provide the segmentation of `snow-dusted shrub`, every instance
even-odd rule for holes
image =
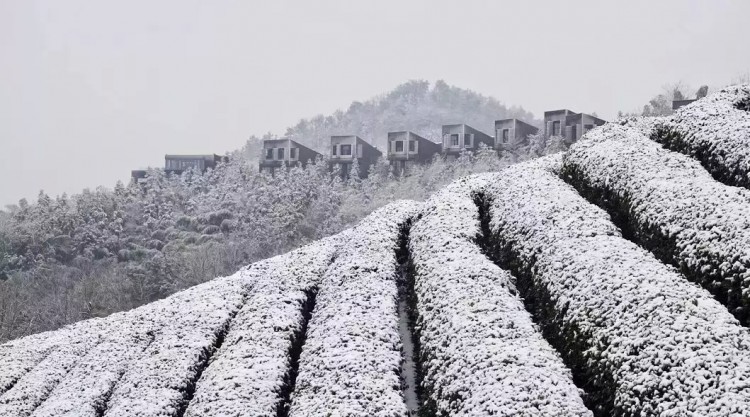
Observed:
[[[633,238],[652,251],[661,259],[678,267],[687,277],[708,289],[743,323],[747,323],[750,300],[750,191],[725,185],[713,179],[698,162],[684,155],[667,150],[643,136],[636,130],[609,124],[600,129],[586,141],[579,143],[564,157],[564,176],[588,198],[606,208],[628,236]]]
[[[75,324],[56,332],[48,332],[18,340],[0,347],[3,356],[0,362],[0,381],[3,385],[0,397],[0,416],[17,417],[27,416],[44,401],[52,390],[90,349],[97,345],[99,335],[105,327],[103,320],[95,319]]]
[[[687,154],[699,160],[704,167],[717,179],[727,184],[750,188],[750,110],[747,103],[750,103],[750,85],[739,85],[725,88],[716,93],[681,108],[659,125],[651,138],[661,143],[669,149]]]
[[[605,212],[590,204],[571,187],[548,171],[526,166],[515,166],[492,176],[484,192],[489,205],[490,229],[497,256],[517,273],[519,287],[533,306],[548,339],[563,356],[589,395],[597,415],[648,416],[717,416],[744,415],[750,407],[750,335],[709,293],[686,280],[672,268],[660,263],[653,255],[622,237]]]
[[[274,416],[286,407],[291,385],[294,351],[299,349],[303,340],[307,317],[313,301],[316,288],[333,257],[339,237],[347,234],[341,234],[315,243],[286,254],[250,266],[245,273],[254,277],[252,291],[233,321],[223,344],[198,382],[195,395],[186,412],[186,416],[209,416],[232,415]]]
[[[155,323],[148,320],[147,315],[134,314],[130,312],[116,314],[107,318],[106,325],[98,335],[90,335],[91,340],[97,340],[96,345],[92,348],[71,367],[45,400],[33,413],[33,417],[58,417],[62,416],[95,417],[102,416],[108,405],[109,396],[120,378],[135,361],[140,360],[143,353],[153,340]]]
[[[138,360],[132,362],[115,386],[105,412],[104,417],[127,417],[166,416],[176,415],[187,407],[197,381],[212,355],[223,340],[232,317],[237,313],[248,290],[246,271],[241,271],[232,276],[216,279],[131,311],[131,314],[140,315],[144,320],[155,323],[154,338]]]
[[[423,216],[411,229],[409,244],[414,273],[413,286],[422,377],[423,408],[436,415],[467,416],[489,415],[508,416],[586,416],[592,414],[585,407],[569,371],[558,355],[542,337],[518,295],[511,274],[497,266],[482,253],[476,241],[481,235],[478,209],[471,196],[471,190],[485,184],[481,177],[469,177],[455,183],[428,200]],[[555,162],[552,157],[545,162]]]
[[[320,416],[341,416],[384,417],[407,416],[407,411],[400,385],[401,345],[397,310],[398,292],[396,278],[397,266],[396,253],[402,225],[419,211],[420,205],[412,202],[399,202],[379,209],[352,230],[348,238],[342,242],[336,258],[325,274],[316,297],[315,306],[307,332],[307,338],[303,347],[290,414],[295,417]]]
[[[656,132],[658,127],[662,125],[668,119],[665,117],[652,117],[631,116],[619,118],[616,122],[612,122],[624,127],[637,130],[643,135],[647,137],[652,137]],[[584,135],[584,139],[591,137],[595,140],[602,135],[594,129],[592,133]],[[608,126],[602,129],[606,130],[612,126]]]
[[[77,323],[54,332],[46,332],[11,341],[4,344],[0,345],[0,395],[12,388],[25,374],[31,370],[47,356],[51,350],[60,345],[67,343],[71,335],[71,329],[80,327],[81,323]]]

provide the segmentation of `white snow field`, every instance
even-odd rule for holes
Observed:
[[[637,130],[611,124],[588,133],[589,140],[576,143],[564,157],[563,172],[573,185],[591,200],[599,202],[642,244],[653,251],[660,259],[676,266],[687,276],[709,290],[733,312],[737,318],[746,324],[750,305],[750,191],[718,182],[696,161],[687,156],[664,149],[658,144],[650,141]]]
[[[282,417],[681,416],[695,417],[750,416],[750,332],[746,327],[750,302],[750,190],[725,184],[747,186],[749,87],[733,87],[687,106],[668,119],[626,119],[591,130],[566,153],[520,164],[496,173],[477,175],[458,180],[423,203],[400,201],[377,210],[354,227],[291,252],[249,265],[232,276],[219,278],[133,310],[0,344],[0,417]]]
[[[478,209],[471,196],[471,190],[481,187],[487,177],[469,177],[451,185],[431,198],[421,220],[411,229],[409,242],[414,271],[414,287],[425,397],[425,405],[438,415],[465,416],[490,415],[517,416],[588,416],[592,413],[585,407],[568,369],[536,328],[517,293],[511,274],[495,265],[481,251],[476,241],[481,235]]]
[[[750,85],[739,85],[726,88],[677,110],[675,114],[660,123],[655,134],[650,137],[668,148],[695,157],[716,178],[726,184],[750,188]]]

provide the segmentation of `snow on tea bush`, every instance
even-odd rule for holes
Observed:
[[[83,356],[56,386],[46,399],[33,413],[33,417],[57,417],[61,416],[96,417],[101,416],[106,409],[110,394],[120,378],[140,357],[153,340],[154,323],[145,320],[142,316],[130,313],[119,313],[106,319],[107,325],[94,340],[98,340],[96,346]]]
[[[643,136],[637,130],[611,125],[599,130],[590,139],[574,146],[564,159],[564,172],[569,181],[591,200],[601,203],[625,229],[627,235],[631,235],[665,262],[673,263],[688,277],[708,289],[743,322],[747,322],[750,299],[750,191],[722,184],[714,180],[697,162],[686,156],[666,150]]]
[[[750,335],[709,293],[686,280],[672,268],[657,261],[653,255],[622,237],[605,212],[590,204],[571,187],[549,172],[531,167],[516,166],[494,175],[484,190],[490,206],[490,227],[496,250],[518,273],[519,287],[527,288],[548,338],[578,374],[598,415],[722,416],[744,415],[750,406]]]
[[[659,124],[651,138],[661,143],[669,149],[687,154],[699,160],[707,170],[713,174],[715,178],[727,184],[750,188],[750,105],[750,84],[729,87],[677,110],[674,115]]]
[[[499,268],[482,253],[475,240],[481,235],[478,211],[470,192],[485,182],[479,177],[469,177],[456,182],[429,200],[423,216],[411,229],[409,243],[414,271],[415,304],[423,379],[422,384],[425,407],[438,415],[464,416],[485,415],[520,416],[586,416],[592,414],[585,407],[569,371],[556,353],[537,330],[517,293],[510,273]]]
[[[299,349],[304,333],[306,311],[310,308],[314,291],[334,255],[339,235],[317,242],[281,256],[252,265],[246,272],[254,277],[252,292],[232,322],[223,344],[198,382],[195,395],[186,412],[186,416],[249,415],[257,416],[274,416],[288,405],[283,403],[289,396],[293,349]]]
[[[54,349],[62,345],[69,344],[92,325],[87,322],[79,322],[54,332],[46,332],[11,341],[0,346],[0,395],[11,389],[22,377],[42,361]]]
[[[132,311],[148,320],[159,324],[154,333],[154,339],[138,360],[133,362],[114,388],[105,415],[109,417],[127,416],[136,417],[175,415],[186,407],[197,379],[223,338],[230,320],[240,307],[247,290],[245,272],[242,271],[230,277],[216,279]]]
[[[0,416],[17,417],[30,415],[37,406],[42,403],[54,388],[88,351],[96,346],[98,342],[97,336],[106,328],[102,319],[94,319],[67,327],[58,332],[49,332],[42,334],[47,340],[41,340],[36,336],[30,336],[28,341],[21,339],[18,344],[22,346],[31,343],[39,343],[40,350],[46,352],[40,357],[33,354],[27,356],[22,352],[6,352],[11,355],[19,354],[19,364],[12,363],[13,356],[4,361],[9,367],[10,374],[18,377],[10,388],[0,396]],[[28,360],[33,356],[41,360],[33,364]],[[22,375],[17,373],[20,368],[27,371]],[[5,373],[5,369],[0,369],[0,372]],[[31,348],[31,353],[36,350]]]
[[[406,416],[407,411],[400,385],[401,342],[398,330],[397,300],[398,296],[396,277],[397,267],[396,252],[402,226],[419,211],[420,205],[412,202],[398,202],[378,210],[354,228],[346,241],[342,241],[337,257],[324,276],[316,297],[315,306],[302,352],[290,414],[297,417],[316,416],[343,416],[381,417]]]

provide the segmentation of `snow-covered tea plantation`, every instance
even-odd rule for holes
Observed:
[[[0,416],[162,417],[319,416],[750,416],[750,234],[750,119],[750,86],[733,87],[688,105],[666,119],[626,119],[592,130],[566,153],[459,180],[423,203],[400,201],[374,212],[354,228],[143,307],[0,345]]]

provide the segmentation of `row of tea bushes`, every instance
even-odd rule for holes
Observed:
[[[715,178],[726,184],[750,188],[750,84],[729,87],[680,109],[658,126],[651,138],[672,150],[684,153],[698,159]]]
[[[490,231],[499,258],[505,258],[518,277],[518,286],[532,296],[531,304],[547,336],[582,382],[596,415],[726,416],[744,414],[750,405],[750,335],[709,293],[685,279],[672,268],[661,263],[650,253],[622,237],[605,212],[590,204],[571,187],[547,170],[519,164],[493,176],[484,192],[489,203]]]
[[[400,383],[401,348],[397,308],[398,297],[396,252],[402,227],[421,210],[421,205],[413,202],[398,202],[379,209],[351,230],[347,238],[342,241],[335,259],[324,275],[317,294],[299,364],[299,372],[293,394],[290,416],[296,417],[317,416],[344,416],[383,417],[406,416],[407,410]]]
[[[425,415],[475,416],[482,415],[515,416],[587,416],[591,414],[585,406],[568,370],[558,355],[544,339],[534,324],[515,288],[513,276],[497,266],[484,255],[477,244],[481,237],[479,212],[470,192],[485,183],[480,177],[459,180],[427,201],[423,217],[411,228],[409,245],[413,268],[413,287],[423,378],[422,383]]]
[[[324,239],[289,253],[251,265],[245,273],[252,278],[252,291],[230,325],[224,342],[197,384],[194,397],[186,411],[186,416],[251,415],[256,416],[274,416],[287,409],[295,370],[293,360],[298,357],[317,286],[335,254],[340,235]]]
[[[750,300],[750,200],[750,191],[725,185],[715,180],[694,159],[665,149],[643,136],[640,131],[617,125],[608,125],[588,133],[589,140],[578,142],[563,158],[563,176],[585,196],[603,206],[630,237],[652,251],[663,261],[677,266],[684,275],[711,291],[742,323],[747,323]]]

